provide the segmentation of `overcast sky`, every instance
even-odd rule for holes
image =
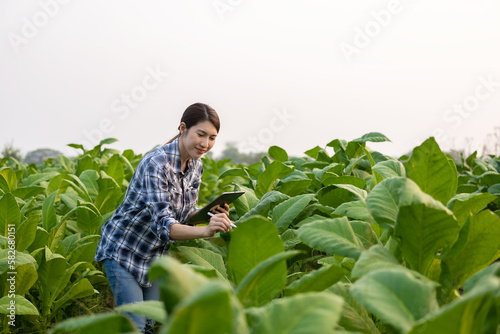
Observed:
[[[270,145],[279,145],[295,156],[317,145],[324,146],[335,138],[351,140],[371,131],[382,132],[393,142],[369,146],[386,154],[400,156],[431,136],[435,136],[443,149],[457,148],[466,143],[473,149],[480,148],[489,133],[500,125],[500,6],[498,0],[415,0],[353,1],[243,0],[113,1],[44,0],[34,1],[0,0],[0,146],[11,142],[25,154],[38,148],[52,148],[69,155],[78,153],[66,144],[82,143],[87,147],[94,146],[103,137],[114,137],[120,141],[110,146],[121,150],[129,148],[142,153],[175,136],[182,112],[193,102],[204,102],[215,108],[221,119],[221,130],[213,153],[219,154],[228,142],[236,142],[241,150],[247,152],[267,149]]]

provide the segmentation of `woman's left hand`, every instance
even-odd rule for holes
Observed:
[[[213,214],[224,213],[226,214],[229,219],[229,205],[226,203],[224,203],[219,206],[211,211]]]

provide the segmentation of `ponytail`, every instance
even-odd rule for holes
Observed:
[[[179,138],[180,134],[178,134],[175,136],[167,142],[164,144],[164,145],[172,143],[175,139]]]

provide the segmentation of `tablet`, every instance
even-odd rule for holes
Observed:
[[[198,211],[198,212],[184,222],[184,223],[189,224],[193,224],[205,222],[208,222],[210,217],[208,214],[210,211],[224,203],[230,204],[239,197],[245,193],[244,191],[236,191],[234,192],[225,192],[220,195]]]

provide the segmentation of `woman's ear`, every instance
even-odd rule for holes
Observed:
[[[183,132],[185,132],[187,128],[185,123],[183,122],[181,122],[178,129],[179,129],[180,133],[183,134],[185,133]]]

